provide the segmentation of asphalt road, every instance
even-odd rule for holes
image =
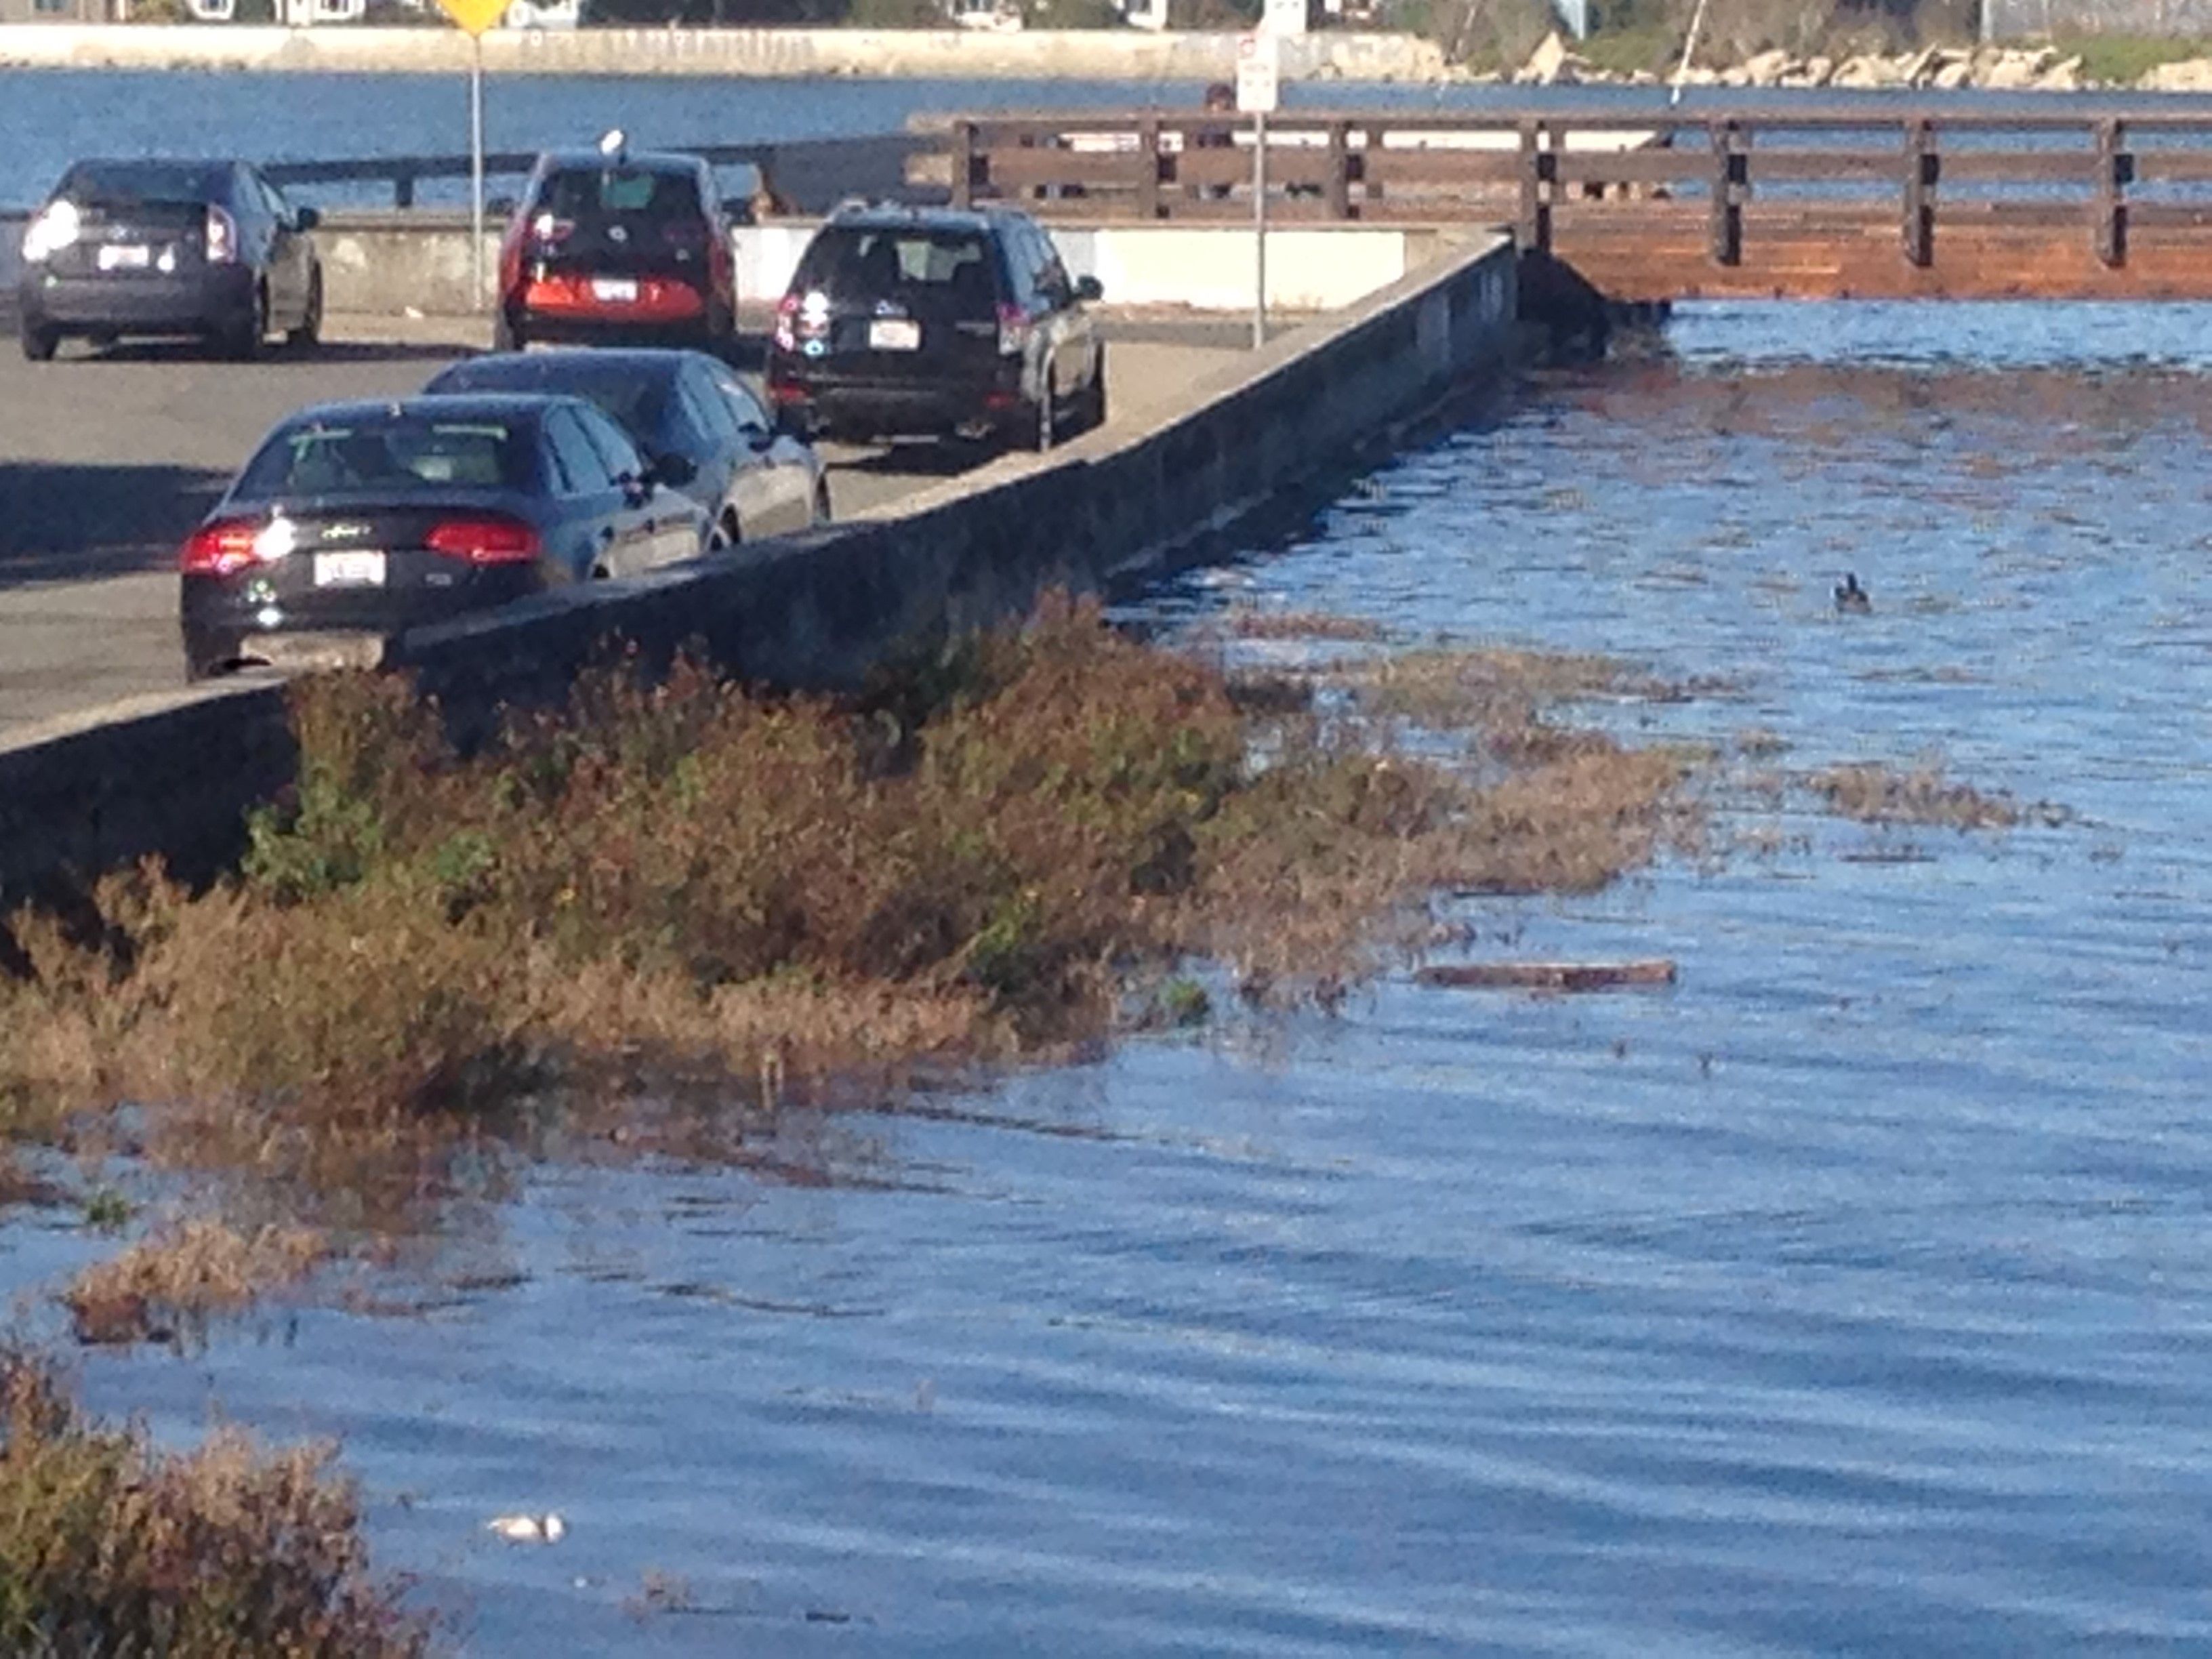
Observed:
[[[251,365],[208,361],[184,347],[127,346],[96,353],[70,347],[54,364],[30,365],[12,350],[0,351],[0,739],[25,737],[37,727],[120,698],[175,689],[183,683],[172,561],[177,547],[270,426],[301,404],[340,398],[400,396],[416,390],[443,364],[484,345],[468,320],[334,319],[331,341],[309,356],[277,353]],[[1236,356],[1234,329],[1126,325],[1109,329],[1109,398],[1115,421],[1139,420],[1197,377]],[[830,449],[831,490],[839,516],[872,511],[951,476],[951,464],[932,448],[917,446],[890,450]]]

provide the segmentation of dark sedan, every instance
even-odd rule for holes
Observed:
[[[296,346],[311,345],[320,337],[324,278],[310,233],[318,222],[313,209],[295,208],[254,168],[240,161],[83,161],[72,166],[25,229],[18,289],[20,337],[25,356],[35,362],[52,358],[63,337],[77,335],[104,343],[125,336],[201,337],[235,357],[252,356],[274,330]]]
[[[690,479],[682,460],[648,465],[623,432],[592,404],[578,398],[486,395],[322,405],[294,415],[275,428],[180,552],[182,623],[187,672],[193,678],[246,665],[306,666],[375,662],[387,641],[407,630],[573,580],[632,574],[699,553],[708,531],[706,514],[677,488]]]
[[[459,362],[439,373],[426,390],[434,393],[501,391],[561,393],[586,398],[623,427],[648,457],[681,456],[691,465],[695,476],[686,489],[711,515],[710,545],[725,546],[827,522],[831,509],[823,465],[810,444],[776,430],[765,408],[732,369],[712,356],[685,349],[568,349],[492,355]]]

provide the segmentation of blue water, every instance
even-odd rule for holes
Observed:
[[[1557,378],[1364,477],[1296,536],[1181,581],[1136,609],[1155,628],[1200,629],[1232,605],[1345,611],[1420,639],[1602,651],[1723,690],[1583,712],[1632,736],[1718,744],[1713,844],[1589,899],[1464,902],[1480,955],[1672,956],[1680,979],[1666,993],[1559,999],[1423,988],[1393,975],[1329,1016],[1226,1017],[1213,1030],[891,1110],[790,1119],[774,1152],[793,1177],[551,1159],[480,1214],[427,1287],[403,1271],[374,1282],[412,1316],[313,1308],[220,1335],[206,1354],[93,1362],[90,1396],[182,1437],[216,1412],[277,1434],[337,1434],[366,1486],[379,1559],[416,1571],[477,1653],[1983,1655],[2212,1651],[2212,1124],[2211,581],[2204,437],[2212,419],[2212,310],[1735,307],[1686,311],[1663,350]],[[1845,824],[1753,777],[1861,758],[1946,763],[1960,779],[2063,807],[2003,835]],[[27,1223],[0,1236],[10,1285],[35,1285],[106,1245]],[[483,1519],[524,1507],[570,1521],[557,1548],[498,1545]],[[684,1581],[689,1613],[625,1610],[651,1571]],[[1871,617],[1838,617],[1828,589],[1850,568],[1875,595]],[[1741,756],[1753,728],[1788,745],[1778,757]]]

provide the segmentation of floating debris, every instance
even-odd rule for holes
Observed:
[[[1414,976],[1424,986],[1461,988],[1520,988],[1565,992],[1586,992],[1627,987],[1672,984],[1677,977],[1676,965],[1671,959],[1647,959],[1611,963],[1501,963],[1437,965],[1420,969]]]
[[[510,1543],[549,1545],[559,1542],[567,1531],[565,1522],[558,1513],[549,1512],[542,1516],[515,1514],[495,1516],[485,1523],[486,1529]]]

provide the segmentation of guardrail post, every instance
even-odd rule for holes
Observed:
[[[1342,221],[1351,218],[1349,123],[1342,120],[1331,121],[1327,130],[1329,172],[1325,189],[1326,210],[1331,220]]]
[[[956,123],[953,135],[951,199],[954,208],[967,209],[973,205],[978,151],[976,124],[970,120]]]
[[[394,208],[399,210],[409,210],[414,208],[416,179],[412,170],[404,167],[395,169],[392,179]]]
[[[1710,214],[1710,255],[1713,262],[1725,267],[1741,264],[1742,250],[1742,204],[1748,193],[1747,137],[1738,120],[1715,123],[1710,134],[1715,160]]]
[[[1547,135],[1546,124],[1526,120],[1520,125],[1521,156],[1520,207],[1516,232],[1522,252],[1549,254],[1552,244],[1552,190],[1557,176],[1556,152],[1542,147],[1540,142]]]
[[[1386,128],[1380,125],[1370,125],[1365,130],[1365,151],[1362,163],[1363,195],[1365,204],[1379,204],[1384,199],[1386,188],[1380,167],[1370,164],[1379,160],[1384,151]]]
[[[1162,154],[1160,123],[1157,115],[1146,115],[1139,120],[1138,147],[1142,163],[1138,174],[1137,207],[1139,216],[1148,221],[1162,217],[1160,185],[1164,159]]]
[[[2095,248],[2098,259],[2109,269],[2125,266],[2127,255],[2128,216],[2126,188],[2134,179],[2134,157],[2126,146],[2125,124],[2114,118],[2100,121],[2095,131],[2097,155]]]
[[[1940,178],[1941,163],[1933,123],[1923,118],[1908,123],[1905,132],[1902,232],[1905,256],[1911,264],[1924,269],[1932,264],[1935,249],[1936,191]]]

